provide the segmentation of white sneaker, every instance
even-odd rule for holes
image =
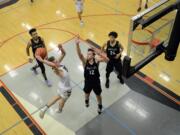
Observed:
[[[50,81],[49,80],[45,80],[45,84],[46,83],[48,87],[51,87],[52,85]]]
[[[80,24],[81,27],[82,25],[83,27],[84,23],[81,19]]]
[[[58,109],[60,108],[56,109],[56,113],[61,113],[62,111],[62,109]]]
[[[39,114],[39,116],[42,120],[44,118],[45,112],[46,111],[41,110]]]

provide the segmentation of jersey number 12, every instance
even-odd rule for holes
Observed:
[[[94,75],[94,70],[90,70],[89,73],[90,75]]]

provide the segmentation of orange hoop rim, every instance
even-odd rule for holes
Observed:
[[[131,39],[133,40],[131,40],[132,42],[133,43],[140,46],[149,45],[151,43],[149,42],[142,42]],[[152,35],[154,33],[152,31],[148,29],[143,29],[146,31],[150,34]],[[141,29],[136,29],[139,30]]]

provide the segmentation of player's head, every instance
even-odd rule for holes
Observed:
[[[94,59],[95,55],[95,53],[93,49],[89,48],[87,54],[87,60],[89,60]]]
[[[48,61],[55,63],[57,62],[57,61],[54,56],[52,56],[48,58]]]
[[[37,39],[38,38],[38,34],[36,29],[34,28],[33,28],[29,30],[29,33],[33,39]]]
[[[115,41],[115,40],[118,36],[117,32],[112,31],[112,33],[111,31],[108,35],[110,39],[111,42]]]
[[[48,58],[48,62],[49,61],[56,64],[57,62],[57,61],[54,56],[52,56]],[[52,66],[52,70],[56,73],[58,73],[58,69],[53,67]]]

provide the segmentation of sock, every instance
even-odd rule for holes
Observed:
[[[60,106],[58,109],[59,112],[62,112],[62,108]]]
[[[49,108],[47,105],[41,110],[44,112],[46,112]]]
[[[85,102],[87,105],[89,103],[89,99],[86,99]]]
[[[102,104],[98,104],[98,108],[101,109],[102,109]]]

